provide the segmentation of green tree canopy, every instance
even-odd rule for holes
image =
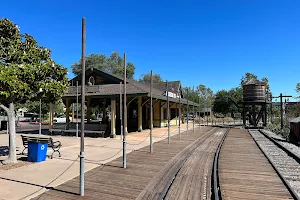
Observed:
[[[254,74],[249,72],[246,72],[244,76],[242,76],[240,86],[242,89],[242,86],[248,82],[253,79],[255,80],[259,80],[258,79],[257,75]]]
[[[196,92],[199,96],[200,104],[200,108],[202,108],[202,110],[206,107],[212,107],[212,105],[215,99],[215,96],[213,92],[210,88],[205,86],[205,85],[200,84],[200,85],[196,87]]]
[[[15,109],[16,110],[20,109],[21,108],[26,108],[27,110],[27,112],[32,113],[39,114],[40,106],[40,102],[38,101],[27,101],[24,103],[20,103],[16,104]],[[59,115],[64,114],[64,104],[63,104],[61,99],[59,100],[57,100],[54,105],[54,111],[56,116]],[[48,114],[50,106],[50,103],[46,102],[43,100],[42,99],[41,114],[43,115]]]
[[[104,54],[91,54],[86,57],[86,69],[93,68],[97,69],[113,74],[120,76],[123,76],[124,72],[124,68],[123,63],[124,61],[122,57],[116,52],[112,52],[114,53],[111,53],[110,57],[106,57],[106,55]],[[81,74],[82,67],[82,63],[81,60],[71,65],[72,71],[75,75],[77,75]],[[135,67],[133,63],[129,62],[127,62],[127,70],[126,68],[127,74],[127,78],[132,79],[135,72]]]
[[[151,75],[150,71],[149,73],[145,74],[141,75],[143,76],[137,81],[145,83],[150,83]],[[156,83],[163,82],[163,80],[160,75],[161,74],[152,74],[152,79],[153,83]]]
[[[242,111],[240,107],[240,103],[242,102],[242,88],[238,87],[227,90],[222,90],[217,92],[216,95],[215,100],[213,104],[213,108],[214,112],[223,114],[224,115],[228,113],[238,112],[242,112]]]
[[[232,103],[228,100],[229,94],[229,92],[225,90],[220,90],[222,91],[218,91],[215,96],[215,100],[213,106],[213,110],[214,112],[224,114],[224,115],[230,112],[230,110]]]
[[[0,99],[0,108],[6,111],[8,117],[9,125],[9,158],[7,162],[16,162],[15,120],[15,103],[21,103],[27,100],[33,101],[42,98],[49,102],[53,102],[60,98],[62,94],[66,91],[68,81],[66,76],[67,74],[67,69],[56,63],[51,58],[51,50],[38,45],[34,38],[28,34],[21,34],[18,26],[8,19],[0,19]]]
[[[16,105],[15,108],[17,110],[21,108],[26,108],[27,110],[27,112],[32,113],[39,114],[40,108],[40,102],[38,101],[26,101],[25,103],[19,104]],[[48,113],[49,111],[49,103],[42,101],[41,106],[41,114],[44,115]]]
[[[298,82],[296,86],[296,90],[299,94],[300,92],[300,82],[299,83]]]
[[[211,107],[214,100],[214,94],[212,90],[204,85],[200,84],[194,88],[190,87],[185,87],[183,88],[183,92],[184,98],[188,99],[189,100],[200,104],[199,110],[204,112],[204,108],[209,107]]]

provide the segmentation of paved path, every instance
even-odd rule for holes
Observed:
[[[72,167],[63,175],[53,182],[51,182],[70,166],[78,157],[80,144],[80,139],[75,137],[57,136],[53,136],[54,140],[60,140],[63,145],[61,149],[62,157],[58,158],[48,159],[44,162],[32,164],[18,168],[12,169],[8,171],[0,170],[0,189],[1,187],[0,199],[8,199],[12,200],[17,199],[29,199],[42,193],[46,190],[42,188],[47,185],[50,187],[55,187],[79,175],[79,161],[76,161]],[[85,138],[85,153],[87,161],[85,165],[85,171],[88,171],[97,167],[102,163],[106,163],[119,157],[122,156],[122,143],[119,137],[113,139],[109,138]],[[132,133],[127,136],[128,145],[127,146],[128,153],[146,146],[149,144],[149,138],[145,139],[149,135],[149,130],[145,130],[140,133]],[[154,142],[162,140],[167,137],[167,128],[158,128],[153,130]],[[0,135],[0,146],[8,146],[8,136],[4,134],[5,135]],[[18,133],[17,138],[17,147],[19,153],[22,152],[23,148],[20,135]],[[171,135],[176,135],[178,132],[178,127],[171,127]],[[186,126],[182,124],[182,132],[185,130]],[[53,153],[49,147],[48,154]],[[193,126],[189,126],[190,130]]]

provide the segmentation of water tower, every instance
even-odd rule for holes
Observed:
[[[250,80],[250,81],[243,85],[243,122],[244,126],[247,126],[246,121],[247,115],[249,120],[249,124],[253,127],[257,128],[258,126],[259,121],[261,120],[263,124],[263,126],[266,126],[267,122],[266,123],[267,117],[267,106],[268,100],[267,102],[266,88],[264,83],[254,79]]]

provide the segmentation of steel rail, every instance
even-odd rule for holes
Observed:
[[[219,156],[221,151],[222,146],[227,135],[230,129],[231,128],[228,128],[222,138],[219,144],[215,153],[213,164],[212,179],[211,178],[212,185],[212,195],[211,199],[217,200],[221,200],[222,198],[221,193],[219,180],[218,167]]]
[[[282,150],[286,152],[286,153],[300,164],[300,157],[295,154],[286,148],[278,142],[273,138],[268,135],[261,130],[258,131],[271,141],[278,147]]]

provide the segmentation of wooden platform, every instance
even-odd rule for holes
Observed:
[[[247,130],[235,129],[231,129],[226,138],[223,144],[219,160],[219,176],[222,199],[227,200],[225,199],[231,200],[235,199],[239,200],[244,199],[266,200],[293,199],[289,192],[271,165],[257,146],[249,134]]]
[[[133,152],[127,156],[127,168],[125,169],[121,168],[122,164],[122,158],[119,158],[106,164],[106,166],[100,166],[90,171],[85,174],[85,196],[81,198],[78,194],[79,190],[79,176],[51,190],[36,198],[37,199],[99,199],[104,200],[135,199],[168,162],[181,152],[189,145],[202,136],[208,131],[212,129],[211,127],[202,127],[200,132],[198,128],[194,134],[190,130],[188,137],[183,132],[181,140],[177,135],[172,137],[170,146],[167,143],[167,139],[161,141],[154,144],[154,151],[151,155],[149,152],[149,146],[145,147]]]

